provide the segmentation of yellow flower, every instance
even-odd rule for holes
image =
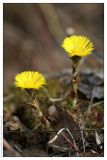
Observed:
[[[30,89],[38,89],[47,83],[46,82],[46,81],[44,76],[38,72],[29,71],[25,71],[21,73],[16,75],[15,80],[15,86],[18,87],[22,88],[25,89],[23,88]]]
[[[77,36],[76,35],[69,37],[65,38],[62,44],[62,46],[68,54],[70,57],[77,56],[83,57],[86,56],[91,53],[92,50],[93,52],[94,48],[93,44],[87,37],[83,36]]]

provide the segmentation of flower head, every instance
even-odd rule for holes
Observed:
[[[62,44],[62,46],[68,54],[70,57],[77,56],[82,57],[86,56],[91,53],[92,50],[93,52],[94,48],[93,44],[87,37],[83,36],[74,36],[76,35],[65,38]]]
[[[18,87],[22,88],[25,89],[23,88],[30,89],[38,89],[47,83],[46,82],[46,81],[44,76],[38,72],[29,71],[25,71],[21,73],[16,75],[15,80],[15,86]]]

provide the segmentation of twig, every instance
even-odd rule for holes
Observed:
[[[81,130],[89,132],[100,131],[105,129],[103,128],[96,128],[94,129],[69,129],[69,131],[81,131]],[[11,133],[16,132],[14,133],[18,132],[16,133],[21,132],[21,133],[24,132],[29,132],[27,133],[32,132],[38,131],[36,130],[38,129],[29,130],[31,129],[27,129],[24,131],[8,131],[8,133],[9,133],[13,132]],[[46,133],[51,132],[49,133],[53,132],[57,132],[57,130],[50,130],[52,131],[44,130],[39,130],[39,132],[48,132]]]
[[[9,152],[13,154],[17,157],[21,157],[21,154],[18,152],[11,146],[10,145],[4,138],[3,140],[3,144],[4,148],[8,150]]]
[[[61,133],[62,132],[66,129],[65,128],[61,128],[63,129],[60,129],[56,135],[55,135],[53,139],[48,142],[48,144],[50,144],[57,140],[57,139]]]
[[[70,145],[71,150],[72,148],[73,147],[77,153],[77,156],[79,156],[78,152],[79,154],[79,149],[75,146],[74,145],[64,133],[62,135],[65,139]]]
[[[68,148],[59,146],[52,144],[52,147],[56,149],[62,151],[66,151],[64,152],[69,151],[71,150],[69,149]]]
[[[79,151],[79,150],[75,142],[75,140],[73,136],[68,128],[66,128],[67,133],[68,132],[72,139],[76,149]]]
[[[51,98],[50,96],[49,100],[52,102],[59,102],[63,100],[63,97],[59,98]]]
[[[84,121],[83,123],[81,119],[80,118],[79,125],[81,134],[83,147],[83,151],[85,152],[86,151],[85,146],[85,142],[84,135],[83,130],[84,132]],[[82,125],[81,126],[81,124],[82,124]]]
[[[82,139],[83,145],[83,149],[85,153],[85,141],[84,137],[83,130],[81,130]]]
[[[48,142],[48,144],[51,144],[56,141],[58,137],[62,134],[63,136],[70,145],[70,146],[74,148],[76,152],[79,152],[79,150],[77,146],[76,145],[74,138],[68,128],[64,128],[60,129],[53,139]],[[73,140],[73,144],[68,138],[69,137],[66,137],[66,135],[61,133],[64,131],[67,131],[72,139]],[[77,154],[78,156],[78,153]]]
[[[93,104],[94,95],[93,94],[94,86],[91,93],[91,97],[89,105],[87,110],[84,114],[83,116],[84,118],[84,127],[87,121],[88,115],[90,114],[91,110],[91,108],[103,103],[105,101],[101,101],[97,103]]]
[[[89,106],[91,107],[91,108],[101,104],[105,102],[104,101],[103,99],[102,101],[95,103]]]
[[[48,101],[54,102],[58,102],[62,101],[69,95],[69,91],[66,92],[65,95],[59,98],[53,98],[49,96],[48,91],[44,88],[43,90],[48,98],[50,100]]]
[[[22,150],[18,147],[19,146],[15,144],[14,147],[19,153],[22,153]]]
[[[73,136],[68,128],[66,128],[66,130],[69,134],[70,135],[72,140],[73,140],[74,147],[77,152],[77,156],[78,156],[79,150],[75,142],[75,140]]]
[[[87,121],[87,118],[90,112],[91,112],[91,108],[101,104],[104,103],[104,100],[96,103],[92,104],[93,98],[93,96],[90,101],[90,103],[87,110],[84,114],[84,127]]]

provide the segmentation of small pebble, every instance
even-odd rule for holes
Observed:
[[[54,116],[57,112],[57,110],[55,106],[56,105],[51,105],[48,110],[48,112],[50,116]]]

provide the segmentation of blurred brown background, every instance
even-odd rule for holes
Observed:
[[[8,89],[8,86],[12,85],[14,81],[14,76],[18,73],[25,70],[37,70],[43,73],[51,73],[62,69],[71,67],[71,61],[68,57],[64,51],[60,46],[65,36],[75,34],[79,34],[88,36],[94,44],[95,50],[93,54],[88,57],[81,67],[81,70],[88,68],[95,69],[103,69],[103,29],[104,31],[103,24],[104,24],[103,19],[103,15],[104,13],[103,8],[103,4],[71,4],[38,4],[3,4],[4,12],[4,90]]]

